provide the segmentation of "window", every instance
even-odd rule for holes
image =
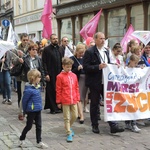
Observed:
[[[86,24],[93,18],[94,14],[87,14],[83,16],[82,23],[82,27],[86,25],[84,24]]]
[[[142,5],[135,5],[137,6],[132,6],[131,11],[131,23],[133,26],[135,30],[143,30],[144,27],[142,26],[144,25],[143,22],[144,20],[143,7]]]
[[[67,36],[69,39],[72,39],[72,25],[71,18],[66,18],[68,19],[63,19],[61,23],[61,39],[63,36]]]
[[[100,18],[98,25],[98,30],[99,32],[103,32],[104,34],[104,16],[102,12]]]
[[[37,9],[37,0],[34,0],[34,9]]]
[[[108,32],[109,46],[112,47],[113,47],[114,44],[119,42],[121,41],[123,37],[125,32],[126,32],[126,13],[125,9],[121,8],[122,9],[116,9],[109,11],[108,16]]]
[[[80,30],[79,21],[78,17],[76,17],[75,22],[75,45],[79,44],[77,43],[80,42],[80,33],[79,35]]]

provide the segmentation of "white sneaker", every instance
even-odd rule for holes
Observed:
[[[132,130],[132,128],[131,124],[127,123],[125,125],[125,129]]]
[[[87,107],[85,107],[84,112],[89,113],[89,111]]]
[[[21,140],[23,141],[19,141],[19,147],[24,148],[28,147],[27,146],[25,142],[25,140]]]
[[[8,99],[7,104],[9,105],[13,104],[12,103],[11,99]]]
[[[2,104],[6,104],[7,102],[7,100],[5,99],[3,99]]]
[[[48,145],[42,142],[38,143],[37,142],[37,147],[43,149],[49,148],[48,147]]]
[[[141,131],[142,130],[138,128],[137,125],[133,125],[132,128],[133,133],[134,132],[138,132],[137,133]]]

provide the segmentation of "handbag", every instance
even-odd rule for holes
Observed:
[[[23,69],[22,64],[16,64],[18,65],[14,65],[10,70],[10,75],[13,76],[17,76],[21,75],[22,71],[22,67]]]

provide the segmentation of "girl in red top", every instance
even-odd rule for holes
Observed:
[[[56,83],[56,101],[58,108],[61,108],[62,106],[63,112],[64,122],[67,135],[67,142],[71,142],[73,141],[72,136],[74,136],[74,133],[72,129],[71,128],[72,125],[75,121],[78,115],[77,106],[78,101],[79,103],[80,98],[78,82],[77,77],[74,73],[71,72],[72,67],[73,63],[73,60],[69,58],[65,57],[64,57],[62,61],[62,65],[63,69],[61,73],[57,76]]]

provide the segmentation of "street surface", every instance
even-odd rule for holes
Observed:
[[[78,119],[74,124],[73,128],[75,135],[72,143],[66,143],[66,136],[64,128],[62,113],[58,114],[50,114],[48,110],[42,110],[42,142],[49,144],[49,150],[150,150],[150,121],[145,120],[147,126],[138,126],[142,129],[140,133],[134,133],[130,131],[126,131],[120,134],[112,135],[109,132],[109,128],[108,124],[103,121],[103,112],[103,108],[101,109],[102,115],[101,114],[102,120],[99,122],[100,134],[94,134],[91,130],[89,113],[85,113],[85,124],[79,124]],[[21,150],[18,146],[19,137],[25,125],[26,121],[18,121],[17,94],[14,92],[12,92],[12,99],[13,103],[12,105],[2,104],[0,106],[0,150]],[[26,140],[27,147],[22,150],[38,150],[36,147],[36,142],[35,127],[33,124],[32,130],[28,132]],[[120,122],[120,126],[124,126],[124,122]],[[2,103],[2,94],[0,97]],[[43,97],[44,97],[44,93],[42,93]],[[43,105],[44,103],[44,98],[43,99]]]

